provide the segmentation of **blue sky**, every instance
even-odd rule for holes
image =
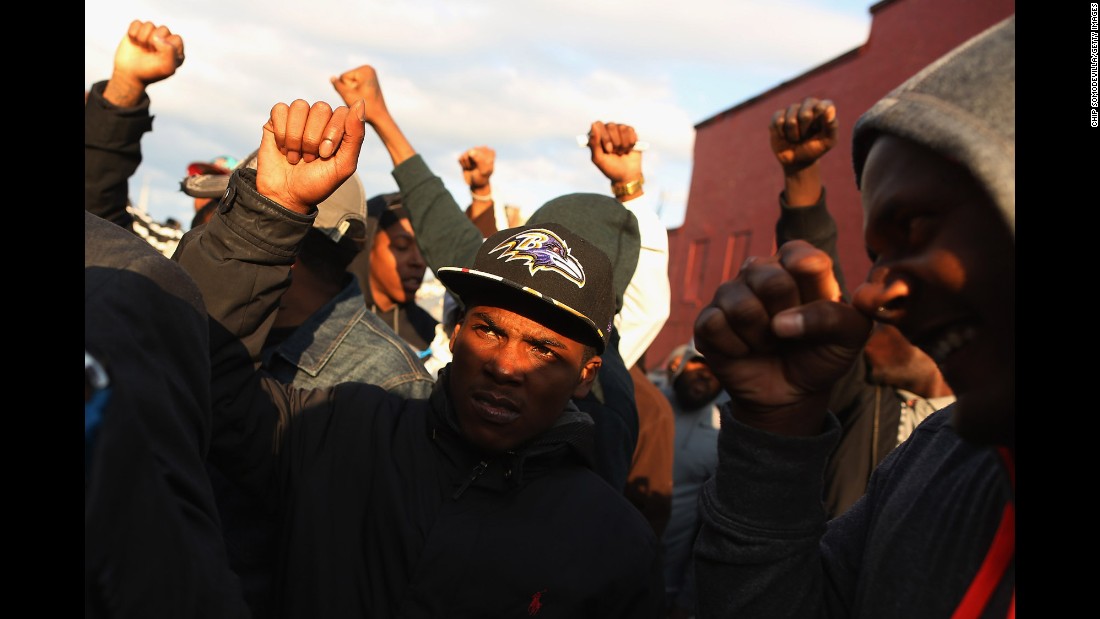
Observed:
[[[862,44],[869,34],[871,1],[747,0],[614,1],[580,0],[403,0],[373,1],[121,0],[85,2],[85,88],[109,77],[115,48],[133,18],[165,25],[185,38],[186,60],[174,77],[149,87],[155,129],[142,139],[144,160],[130,182],[130,196],[158,219],[174,217],[187,227],[193,214],[192,201],[177,189],[190,161],[207,161],[221,154],[243,157],[257,147],[262,125],[273,103],[299,98],[342,104],[328,78],[365,63],[376,67],[389,108],[409,140],[464,207],[469,199],[456,158],[466,148],[486,144],[497,151],[494,193],[499,202],[518,205],[527,214],[554,196],[577,191],[608,192],[608,184],[573,138],[595,121],[631,123],[650,146],[643,159],[647,192],[656,192],[660,217],[671,229],[682,223],[690,180],[695,124]],[[396,190],[388,157],[369,129],[358,172],[369,196]]]

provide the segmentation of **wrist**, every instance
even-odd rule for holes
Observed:
[[[636,195],[640,195],[643,191],[643,186],[645,181],[644,176],[639,175],[636,179],[626,182],[612,182],[611,187],[613,195],[620,200],[628,199]]]
[[[757,404],[736,398],[730,409],[731,415],[740,422],[760,430],[787,436],[814,436],[822,432],[827,414],[829,396],[827,392],[807,396],[804,400],[787,404],[770,406]]]
[[[491,203],[495,200],[490,189],[484,187],[482,188],[475,189],[471,187],[471,197],[475,202],[486,203]]]
[[[129,74],[115,71],[105,86],[102,95],[106,101],[117,107],[135,107],[142,101],[145,95],[145,83]]]
[[[816,205],[820,199],[823,185],[821,180],[820,169],[815,161],[814,163],[797,171],[788,171],[785,167],[784,188],[788,205],[792,207],[806,207]]]

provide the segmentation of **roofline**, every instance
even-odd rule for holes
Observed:
[[[821,73],[858,55],[867,43],[865,40],[864,43],[853,49],[806,71],[769,89],[751,97],[732,107],[717,113],[695,124],[694,128],[698,130],[729,115],[733,114],[744,108],[748,107],[760,100],[769,97],[775,93],[810,77]],[[872,16],[872,29],[873,25],[874,14],[882,8],[900,0],[882,0],[869,7],[868,11]],[[870,38],[870,33],[868,33],[868,41]]]

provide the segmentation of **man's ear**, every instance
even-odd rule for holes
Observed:
[[[449,338],[448,345],[448,349],[453,355],[455,343],[462,325],[461,320],[455,324]]]
[[[667,367],[667,371],[671,374],[676,372],[680,365],[683,360],[683,353],[672,358],[668,363]]]
[[[588,395],[602,365],[602,358],[597,355],[593,355],[581,369],[580,376],[580,381],[573,391],[572,399],[582,399]]]

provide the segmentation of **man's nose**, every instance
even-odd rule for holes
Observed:
[[[883,266],[874,266],[869,273],[866,281],[857,288],[853,296],[853,305],[866,316],[874,320],[889,323],[896,321],[905,311],[910,292],[910,287],[904,278],[893,276],[888,268]]]

